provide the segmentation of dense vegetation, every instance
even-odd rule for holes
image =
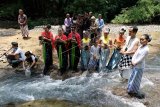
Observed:
[[[156,1],[152,0],[139,0],[136,4],[136,5],[129,8],[123,9],[119,15],[115,17],[116,18],[112,20],[112,23],[152,23],[152,22],[156,23],[160,23],[160,1],[156,0],[158,1],[154,0]]]
[[[71,15],[78,14],[82,14],[86,11],[87,12],[92,11],[96,17],[100,12],[102,14],[104,19],[106,22],[121,23],[149,23],[157,21],[158,18],[159,20],[160,12],[160,2],[158,2],[158,0],[111,0],[1,0],[0,7],[0,20],[10,20],[15,21],[17,20],[18,10],[20,8],[24,9],[25,12],[29,18],[30,26],[38,25],[43,24],[49,23],[54,24],[62,24],[66,13],[70,13]]]

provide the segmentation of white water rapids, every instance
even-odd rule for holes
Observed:
[[[78,103],[90,104],[91,105],[97,107],[105,106],[118,107],[145,107],[143,104],[137,101],[133,101],[132,99],[127,99],[119,96],[113,95],[109,89],[106,89],[106,87],[112,87],[117,85],[121,83],[119,82],[118,77],[118,72],[114,72],[107,75],[105,73],[101,74],[95,73],[88,77],[73,77],[64,81],[51,79],[49,76],[42,77],[36,76],[31,78],[27,78],[21,73],[17,73],[10,75],[4,77],[0,79],[0,104],[1,106],[8,103],[12,102],[16,103],[17,102],[22,102],[40,99],[59,99],[72,101]],[[150,81],[145,81],[144,86],[150,84]]]

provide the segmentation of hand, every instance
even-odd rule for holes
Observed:
[[[74,39],[72,39],[71,42],[76,43],[78,42]]]
[[[60,42],[60,38],[57,38],[55,42]]]
[[[7,54],[5,52],[3,55],[7,56]]]
[[[94,55],[93,54],[93,59],[96,60],[96,56]]]
[[[67,42],[69,42],[73,39],[67,39]]]
[[[24,68],[23,66],[23,70],[26,70],[25,66]]]
[[[60,40],[60,38],[55,39],[58,40]]]
[[[133,63],[132,61],[132,66],[135,66],[136,64],[137,63]]]
[[[126,52],[122,51],[119,52],[124,55],[126,54]]]

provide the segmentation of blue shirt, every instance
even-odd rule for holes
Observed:
[[[104,20],[102,19],[97,19],[98,27],[101,31],[104,26]]]

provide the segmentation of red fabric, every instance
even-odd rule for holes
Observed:
[[[81,48],[81,38],[79,34],[77,33],[75,33],[75,37],[78,44],[78,47]],[[72,39],[73,32],[72,32],[68,35],[68,39]]]
[[[63,34],[62,36],[58,36],[58,34],[55,38],[55,40],[59,38],[65,41],[67,40],[67,39],[66,35]]]
[[[59,38],[63,40],[63,41],[67,41],[67,36],[63,34],[61,37],[57,35],[55,38],[55,40]],[[67,46],[66,47],[67,49]]]
[[[53,36],[52,32],[45,32],[45,31],[41,33],[42,36],[48,39],[51,39],[52,48],[54,49],[55,47],[54,43],[55,39]]]

